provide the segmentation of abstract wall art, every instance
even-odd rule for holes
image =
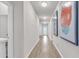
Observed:
[[[59,18],[58,23],[58,28],[59,26],[58,31],[59,36],[65,40],[70,42],[76,45],[78,45],[78,39],[77,34],[78,36],[77,32],[78,27],[77,29],[77,27],[78,23],[77,25],[77,20],[78,20],[76,16],[77,16],[76,13],[78,13],[76,9],[77,4],[76,6],[77,2],[73,2],[75,1],[71,2],[62,2],[60,7],[59,8],[59,16],[58,20]]]
[[[72,20],[71,17],[72,13],[71,15],[72,7],[73,6],[68,6],[70,7],[62,7],[61,14],[61,21],[60,19],[61,23],[62,31],[64,34],[68,34],[70,29],[70,25]]]

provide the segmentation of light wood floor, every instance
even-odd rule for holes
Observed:
[[[60,56],[56,49],[53,45],[51,40],[49,39],[47,38],[49,37],[44,36],[42,37],[40,37],[40,41],[38,43],[29,56],[29,58],[60,58]]]

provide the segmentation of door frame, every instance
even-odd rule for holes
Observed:
[[[48,28],[48,24],[42,24],[42,35],[44,36],[48,36]],[[44,27],[46,27],[47,29],[47,34],[44,34]]]
[[[13,22],[14,24],[13,17],[13,6],[10,2],[2,1],[1,0],[2,3],[8,6],[8,14],[9,12],[8,17],[8,58],[13,58],[14,56],[14,33],[13,35],[14,31],[14,27]]]

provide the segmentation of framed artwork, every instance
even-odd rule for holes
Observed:
[[[54,21],[52,21],[53,23],[53,34],[56,36],[58,36],[58,11],[56,10],[54,17],[52,20]]]
[[[77,2],[62,2],[61,4],[60,11],[60,15],[59,13],[60,17],[60,18],[58,22],[59,29],[58,30],[59,32],[59,36],[67,41],[68,41],[76,45],[78,45],[78,37],[77,34],[78,36],[77,30],[78,32],[77,28],[78,30],[77,24],[78,26],[77,19],[78,21],[77,17],[77,13],[78,13],[76,8],[77,6]]]
[[[62,31],[66,36],[68,34],[70,29],[69,29],[72,19],[71,20],[72,12],[71,14],[72,10],[72,6],[68,6],[70,7],[62,7],[61,12],[61,17],[60,21],[61,23]]]

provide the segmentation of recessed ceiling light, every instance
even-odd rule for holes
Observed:
[[[71,4],[71,2],[67,2],[63,5],[66,7],[69,7]]]
[[[47,5],[47,3],[45,2],[43,2],[41,3],[42,7],[46,7]]]
[[[54,15],[53,19],[57,19],[56,15],[55,17]]]
[[[45,20],[47,17],[44,16],[43,19]]]

